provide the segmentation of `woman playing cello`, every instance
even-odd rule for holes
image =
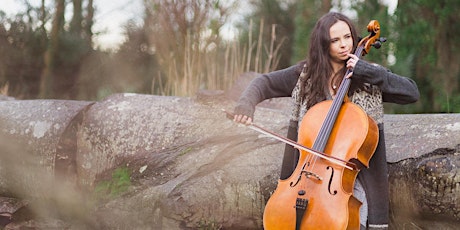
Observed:
[[[389,201],[386,157],[383,126],[383,102],[406,104],[416,102],[419,97],[418,88],[413,80],[393,73],[380,65],[368,63],[353,54],[358,42],[356,31],[350,19],[340,13],[330,12],[319,19],[312,31],[308,55],[304,61],[288,68],[260,75],[254,79],[242,94],[234,111],[234,121],[245,124],[251,124],[256,105],[266,99],[278,97],[293,97],[293,108],[287,138],[296,141],[300,122],[309,109],[320,102],[334,98],[344,77],[351,77],[352,81],[348,94],[349,99],[363,109],[377,123],[379,136],[377,147],[369,163],[369,168],[361,169],[354,184],[353,195],[363,203],[359,211],[359,222],[362,229],[387,229],[389,220]],[[290,177],[296,167],[299,157],[299,151],[290,146],[286,146],[281,170],[280,181]],[[353,70],[351,74],[344,76],[348,69]]]

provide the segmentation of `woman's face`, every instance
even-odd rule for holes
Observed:
[[[330,27],[330,47],[329,52],[331,59],[332,63],[338,63],[342,64],[349,58],[347,54],[351,53],[353,48],[353,39],[350,28],[346,22],[342,21],[338,21]]]

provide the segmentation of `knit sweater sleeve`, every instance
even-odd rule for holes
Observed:
[[[383,101],[386,102],[401,104],[407,104],[416,102],[420,97],[417,85],[412,79],[398,75],[393,73],[389,70],[377,64],[372,64],[367,62],[363,60],[359,60],[353,69],[353,73],[352,80],[357,81],[373,84],[378,86],[382,91],[383,97]]]
[[[239,99],[236,107],[235,108],[235,114],[239,114],[248,116],[253,118],[254,113],[256,105],[263,101],[267,99],[279,97],[290,97],[293,89],[297,83],[298,77],[298,65],[294,65],[285,69],[279,70],[264,74],[260,74],[250,82],[248,86],[243,92]]]

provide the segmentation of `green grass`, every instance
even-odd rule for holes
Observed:
[[[124,167],[115,169],[112,173],[112,176],[110,180],[102,181],[97,184],[94,191],[94,194],[97,200],[117,197],[126,192],[131,185],[131,173],[127,167]]]

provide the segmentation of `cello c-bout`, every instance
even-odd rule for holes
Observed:
[[[263,216],[264,229],[269,230],[278,229],[282,230],[331,229],[359,229],[359,210],[361,203],[352,195],[354,185],[359,168],[347,168],[304,151],[300,150],[299,160],[294,171],[289,178],[279,181],[276,189],[266,204]],[[310,108],[303,118],[299,126],[298,143],[329,156],[366,167],[378,144],[378,128],[375,122],[358,106],[346,100],[346,96],[352,79],[344,77],[334,100],[323,101]],[[370,34],[360,41],[354,54],[359,57],[366,54],[372,46],[379,47],[380,24],[374,20],[369,23],[367,28]],[[345,75],[349,75],[349,69]]]

